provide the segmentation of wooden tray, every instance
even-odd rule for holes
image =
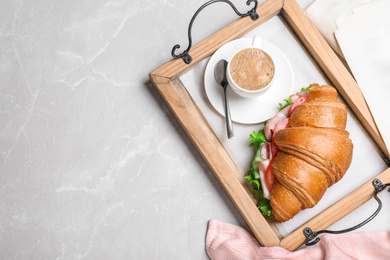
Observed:
[[[291,251],[293,251],[304,243],[303,227],[309,227],[313,230],[321,230],[327,228],[366,202],[373,197],[374,189],[370,181],[366,183],[285,237],[282,237],[274,224],[261,214],[255,205],[250,186],[227,152],[200,110],[179,78],[184,73],[212,54],[223,45],[235,39],[239,38],[276,15],[282,16],[287,22],[347,103],[370,135],[386,158],[390,159],[389,153],[385,145],[358,85],[349,72],[315,27],[295,0],[269,0],[256,8],[260,17],[257,21],[253,21],[248,17],[238,19],[193,47],[189,53],[193,59],[192,64],[185,64],[181,58],[172,60],[150,73],[151,81],[176,117],[244,219],[261,245],[266,246],[281,246]],[[384,183],[390,182],[390,167],[376,177]]]

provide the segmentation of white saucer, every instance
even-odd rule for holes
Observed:
[[[232,91],[229,86],[227,94],[228,95],[231,117],[234,122],[245,124],[254,124],[266,121],[276,114],[279,110],[279,103],[286,103],[282,100],[292,94],[294,77],[291,66],[286,56],[275,46],[268,42],[263,40],[261,48],[272,56],[275,66],[275,77],[273,85],[260,96],[255,98],[243,98]],[[252,38],[242,38],[230,42],[224,45],[213,54],[208,63],[205,72],[205,88],[206,94],[211,104],[224,117],[223,91],[222,87],[217,83],[214,77],[214,68],[219,60],[224,59],[228,61],[233,54],[240,49],[246,47],[250,47],[252,43]]]

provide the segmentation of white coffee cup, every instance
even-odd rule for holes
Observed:
[[[227,70],[226,70],[228,82],[234,92],[243,97],[250,98],[258,97],[271,87],[274,81],[276,69],[272,58],[268,53],[261,49],[262,42],[262,38],[258,36],[253,36],[252,45],[241,49],[234,53],[229,60]],[[246,62],[240,62],[242,58]]]

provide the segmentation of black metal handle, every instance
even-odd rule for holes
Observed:
[[[304,228],[303,233],[304,234],[306,238],[305,245],[308,246],[314,245],[320,241],[319,235],[323,233],[336,234],[346,233],[357,229],[363,226],[369,222],[376,217],[382,208],[382,203],[380,199],[378,198],[377,194],[381,191],[385,189],[386,189],[386,187],[390,186],[390,183],[386,184],[382,184],[382,182],[378,179],[374,179],[372,183],[375,189],[374,196],[375,199],[378,203],[378,207],[377,209],[370,217],[359,224],[350,228],[342,230],[337,231],[325,230],[316,231],[312,231],[311,228],[307,227]],[[389,187],[388,192],[390,192],[390,188]]]
[[[185,51],[184,51],[180,54],[176,55],[175,53],[178,48],[180,48],[180,45],[178,44],[175,45],[172,50],[171,53],[174,58],[182,58],[183,60],[186,64],[190,64],[192,62],[192,58],[189,54],[189,50],[191,49],[192,45],[192,41],[191,32],[193,23],[198,14],[207,6],[217,2],[224,2],[230,5],[235,12],[238,16],[243,17],[250,16],[253,21],[258,20],[259,16],[256,11],[258,5],[258,1],[256,0],[247,0],[246,4],[249,6],[251,2],[255,2],[255,6],[250,10],[246,13],[240,13],[237,9],[230,1],[226,0],[211,0],[202,5],[195,13],[192,18],[189,25],[188,32],[188,37],[189,45]]]

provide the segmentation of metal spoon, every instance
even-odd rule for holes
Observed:
[[[219,61],[215,67],[214,71],[214,75],[216,80],[222,87],[224,91],[224,100],[225,114],[227,130],[227,135],[229,139],[233,137],[234,135],[230,112],[227,96],[227,88],[228,84],[226,76],[227,62],[227,61],[223,59]]]

